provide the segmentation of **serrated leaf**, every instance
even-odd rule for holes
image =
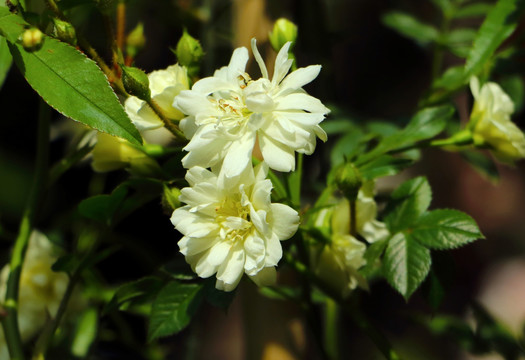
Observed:
[[[455,18],[461,18],[480,17],[485,16],[495,5],[491,3],[474,3],[461,7],[454,15]]]
[[[383,155],[367,163],[361,167],[359,169],[361,176],[366,180],[371,180],[378,177],[382,177],[387,176],[394,175],[398,173],[402,170],[411,165],[414,162],[410,159],[395,157],[388,155]]]
[[[439,32],[435,27],[421,22],[413,16],[403,12],[396,11],[385,14],[382,18],[383,23],[387,26],[395,30],[404,36],[414,40],[421,44],[425,44],[438,40]]]
[[[406,229],[412,226],[423,213],[427,210],[432,198],[432,193],[429,183],[425,177],[418,177],[407,181],[400,185],[391,195],[391,200],[388,204],[386,210],[385,221],[391,233]]]
[[[393,288],[403,295],[407,301],[413,293],[423,281],[427,275],[430,269],[431,263],[430,251],[412,238],[409,234],[402,233],[398,233],[390,239],[383,259],[384,269],[384,275]]]
[[[518,11],[518,3],[522,0],[499,0],[487,15],[475,39],[471,50],[467,58],[465,68],[465,75],[467,79],[473,75],[477,75],[487,61],[501,44],[515,29],[520,15],[520,11]]]
[[[156,277],[150,276],[152,277],[146,277],[123,285],[119,287],[111,299],[106,305],[102,313],[107,313],[118,309],[130,302],[141,302],[151,298],[156,295],[163,285],[162,280]]]
[[[465,150],[460,152],[460,154],[464,160],[468,162],[476,171],[487,178],[491,181],[495,183],[499,182],[499,172],[497,167],[494,161],[489,157],[479,152],[470,150]]]
[[[9,51],[9,50],[6,39],[2,36],[0,36],[0,89],[1,89],[4,83],[6,77],[11,67],[12,61],[12,57]]]
[[[148,328],[148,340],[151,341],[157,338],[174,334],[185,328],[190,322],[201,302],[203,296],[202,291],[203,287],[202,284],[185,283],[171,282],[162,289],[153,303],[151,312],[150,321]]]
[[[11,54],[15,63],[34,90],[51,106],[64,115],[100,131],[121,137],[135,144],[141,144],[142,140],[140,134],[131,122],[110,86],[106,77],[95,63],[73,47],[55,39],[44,35],[40,48],[28,52],[20,43],[18,39],[28,24],[20,17],[16,15],[0,11],[0,33],[7,38]]]
[[[440,209],[423,214],[419,219],[412,230],[412,236],[420,243],[432,249],[442,250],[453,249],[464,245],[483,237],[475,221],[468,215],[458,210],[444,209]]]
[[[455,111],[450,105],[444,105],[442,106],[425,108],[414,115],[409,123],[404,129],[384,138],[376,147],[369,152],[359,157],[354,163],[359,166],[384,153],[398,149],[402,149],[419,141],[425,140],[433,137],[440,133],[445,127],[448,120]]]

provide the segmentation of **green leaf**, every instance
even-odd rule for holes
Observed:
[[[349,119],[330,119],[322,122],[320,125],[327,134],[328,135],[338,135],[349,132],[353,131],[358,127]]]
[[[378,266],[378,261],[385,250],[387,245],[388,245],[388,241],[386,239],[384,240],[377,241],[371,244],[366,250],[364,257],[366,261],[366,265],[360,269],[359,268],[359,273],[363,275],[366,278],[373,274]]]
[[[459,18],[484,17],[495,5],[491,3],[475,3],[473,4],[467,5],[463,7],[456,12],[455,11],[454,17]]]
[[[449,17],[449,15],[454,13],[455,8],[453,4],[452,4],[450,0],[431,0],[442,12],[445,16]]]
[[[391,233],[406,229],[412,226],[423,213],[427,210],[432,198],[432,193],[429,183],[425,177],[418,177],[407,181],[400,185],[391,195],[391,200],[388,204],[385,210],[385,221]]]
[[[97,195],[84,200],[79,204],[78,209],[80,213],[87,218],[94,220],[107,225],[111,225],[113,217],[119,207],[122,203],[128,191],[127,187],[121,185],[114,190],[111,195]]]
[[[438,40],[439,32],[435,27],[421,22],[413,16],[403,12],[396,12],[398,11],[385,14],[382,18],[383,23],[387,26],[395,30],[404,36],[414,40],[421,44],[425,44]]]
[[[335,143],[330,154],[331,163],[332,167],[334,167],[345,162],[346,159],[350,159],[363,149],[363,145],[360,141],[364,135],[363,131],[356,127],[354,130],[346,134],[335,142]]]
[[[174,334],[182,330],[188,325],[200,304],[203,296],[202,292],[203,286],[201,284],[170,282],[159,293],[152,306],[152,308],[148,330],[148,340],[151,341],[157,338]]]
[[[522,0],[499,0],[488,14],[481,27],[474,41],[473,46],[467,58],[465,68],[465,76],[467,79],[471,76],[479,73],[485,64],[501,44],[515,29],[521,13],[518,9],[518,3]]]
[[[284,286],[274,286],[270,287],[261,287],[258,289],[260,294],[266,297],[274,300],[293,301],[299,301],[301,294],[301,289],[296,287]]]
[[[430,269],[431,263],[430,251],[412,238],[409,234],[401,233],[396,233],[390,240],[387,247],[383,261],[384,267],[384,274],[391,286],[403,295],[407,301],[413,293],[423,281],[427,275]]]
[[[89,349],[94,341],[96,337],[98,326],[98,314],[95,308],[90,308],[81,315],[76,327],[74,339],[72,343],[71,350],[72,354],[78,357],[84,358],[88,353]]]
[[[525,96],[525,85],[520,75],[514,75],[506,77],[501,80],[500,84],[504,91],[507,93],[514,103],[515,107],[515,113],[519,113],[523,108]]]
[[[419,219],[413,229],[412,236],[420,243],[432,249],[443,250],[453,249],[467,244],[483,237],[475,221],[469,215],[457,210],[445,209],[441,209],[425,213]]]
[[[235,297],[236,291],[227,292],[216,289],[215,285],[217,280],[214,278],[210,278],[205,282],[204,289],[204,294],[207,302],[216,307],[226,311],[229,307]]]
[[[119,287],[111,299],[106,305],[103,311],[103,315],[112,311],[123,308],[131,303],[141,303],[155,296],[163,286],[163,281],[156,277],[150,276],[123,285]]]
[[[442,106],[425,108],[414,115],[409,123],[404,129],[384,138],[377,146],[368,153],[361,156],[355,162],[357,166],[361,165],[380,155],[390,151],[398,150],[414,144],[419,141],[425,140],[433,137],[440,133],[445,127],[448,120],[455,111],[450,105],[444,105]]]
[[[6,39],[4,37],[0,36],[0,90],[11,67],[12,61],[12,57],[9,51],[9,50]]]
[[[458,88],[466,83],[466,79],[464,75],[464,66],[455,66],[446,70],[444,74],[439,78],[436,79],[432,85],[433,88],[444,88],[448,90],[453,90]]]
[[[141,144],[141,135],[131,122],[110,86],[106,77],[95,63],[73,47],[55,39],[44,35],[41,47],[33,51],[28,51],[19,43],[18,39],[28,24],[19,16],[0,11],[0,33],[7,38],[14,61],[28,82],[39,95],[51,106],[64,115],[100,131],[121,137],[135,144]]]
[[[497,183],[500,177],[498,169],[494,161],[489,157],[479,152],[471,150],[464,150],[460,152],[460,154],[464,160],[468,162],[475,170],[492,182]]]
[[[414,162],[410,159],[395,157],[388,155],[382,155],[359,168],[360,173],[364,180],[370,180],[379,177],[394,175],[398,173],[402,170],[411,165]]]

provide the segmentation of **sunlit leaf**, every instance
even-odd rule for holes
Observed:
[[[400,232],[393,236],[388,243],[383,260],[385,277],[392,286],[408,300],[413,293],[423,281],[427,275],[430,269],[431,263],[430,251],[414,239],[408,234]]]
[[[6,39],[2,36],[0,36],[0,90],[11,67],[12,61],[12,57],[9,51],[9,50]]]

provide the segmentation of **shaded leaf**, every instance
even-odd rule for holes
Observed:
[[[157,294],[164,284],[162,280],[156,277],[146,277],[123,285],[119,287],[111,299],[106,305],[102,313],[107,313],[121,308],[131,302],[143,302],[153,297]]]
[[[77,357],[85,357],[88,353],[90,348],[94,341],[96,337],[98,326],[98,314],[96,309],[92,308],[84,312],[80,317],[76,326],[74,339],[71,348],[71,353]]]
[[[457,18],[484,17],[495,5],[491,3],[474,3],[462,7],[453,15]]]
[[[352,131],[353,131],[357,128],[355,124],[349,119],[330,119],[323,121],[320,125],[327,134],[328,135],[338,135]]]
[[[423,214],[416,223],[412,231],[412,236],[420,243],[432,249],[442,250],[453,249],[467,244],[483,237],[475,221],[468,215],[458,210],[444,209],[440,209]]]
[[[426,44],[437,40],[439,33],[435,27],[421,22],[413,16],[403,12],[396,11],[385,14],[382,18],[383,23],[387,26],[395,30],[402,35],[418,42],[422,44]]]
[[[506,77],[501,80],[500,84],[504,91],[507,93],[514,103],[515,107],[515,113],[519,113],[522,109],[524,104],[525,94],[525,85],[522,78],[518,75],[513,75],[515,76],[510,76]]]
[[[385,221],[389,229],[392,233],[411,227],[416,221],[427,209],[431,202],[432,196],[430,185],[425,177],[418,177],[407,181],[400,185],[391,195],[391,200],[388,204],[386,210]]]
[[[487,61],[501,44],[515,29],[519,18],[518,3],[522,0],[499,0],[487,15],[475,39],[471,50],[467,58],[465,68],[465,77],[468,78],[473,75],[477,75]]]
[[[444,74],[433,82],[433,88],[444,88],[449,90],[453,90],[458,88],[466,83],[466,79],[464,76],[464,66],[455,66],[446,70]]]
[[[12,57],[9,51],[9,50],[6,39],[2,36],[0,36],[0,90],[11,67],[12,61]]]
[[[229,292],[227,292],[216,289],[215,285],[216,281],[215,278],[210,278],[205,282],[204,289],[204,294],[207,302],[214,306],[222,309],[225,311],[227,310],[235,297],[236,293],[236,290]]]
[[[185,328],[190,322],[201,302],[202,298],[202,284],[187,283],[171,282],[162,289],[153,303],[151,312],[150,321],[148,328],[148,340],[151,341],[157,338],[174,334]]]
[[[377,267],[377,263],[381,256],[384,252],[389,241],[385,240],[377,241],[368,246],[364,255],[364,259],[366,260],[366,265],[360,269],[359,268],[359,273],[363,275],[366,278],[373,274],[373,273]]]
[[[73,47],[56,39],[43,35],[43,41],[40,48],[29,52],[19,43],[18,39],[28,24],[19,16],[12,14],[7,14],[0,8],[0,33],[7,38],[13,59],[19,69],[33,89],[51,106],[64,115],[100,131],[121,137],[135,144],[141,144],[142,140],[138,131],[131,122],[110,86],[106,77],[95,63]]]
[[[335,142],[335,143],[330,154],[331,163],[332,167],[336,166],[343,163],[346,159],[350,159],[354,157],[357,153],[363,150],[363,145],[360,141],[364,134],[362,130],[355,128],[353,131],[349,132]]]
[[[468,162],[475,170],[493,182],[498,182],[500,177],[498,169],[494,161],[489,157],[477,151],[469,150],[465,150],[460,152],[460,154],[464,160]]]
[[[79,204],[78,209],[80,213],[87,218],[94,220],[107,225],[111,225],[113,217],[118,208],[122,203],[128,192],[127,187],[121,185],[114,190],[110,195],[97,195],[84,200]]]
[[[430,269],[431,263],[430,251],[412,238],[409,234],[401,233],[397,233],[390,240],[386,249],[383,261],[384,267],[384,275],[393,288],[403,295],[407,301],[413,293],[423,281],[427,275]]]
[[[410,159],[395,157],[388,155],[383,155],[367,163],[361,167],[359,169],[361,176],[366,180],[370,180],[379,177],[394,175],[398,173],[402,170],[411,165],[414,162]]]

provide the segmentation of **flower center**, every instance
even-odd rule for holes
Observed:
[[[247,235],[252,231],[253,227],[250,216],[250,211],[249,206],[243,206],[241,203],[241,197],[239,193],[234,197],[225,199],[220,206],[215,209],[217,215],[216,220],[220,226],[220,234],[221,238],[233,242],[244,241]]]
[[[220,94],[220,98],[216,98],[210,95],[209,100],[216,106],[218,115],[213,120],[215,123],[215,127],[224,131],[230,134],[235,134],[242,130],[248,121],[252,112],[248,109],[241,96],[233,91],[228,94]]]

